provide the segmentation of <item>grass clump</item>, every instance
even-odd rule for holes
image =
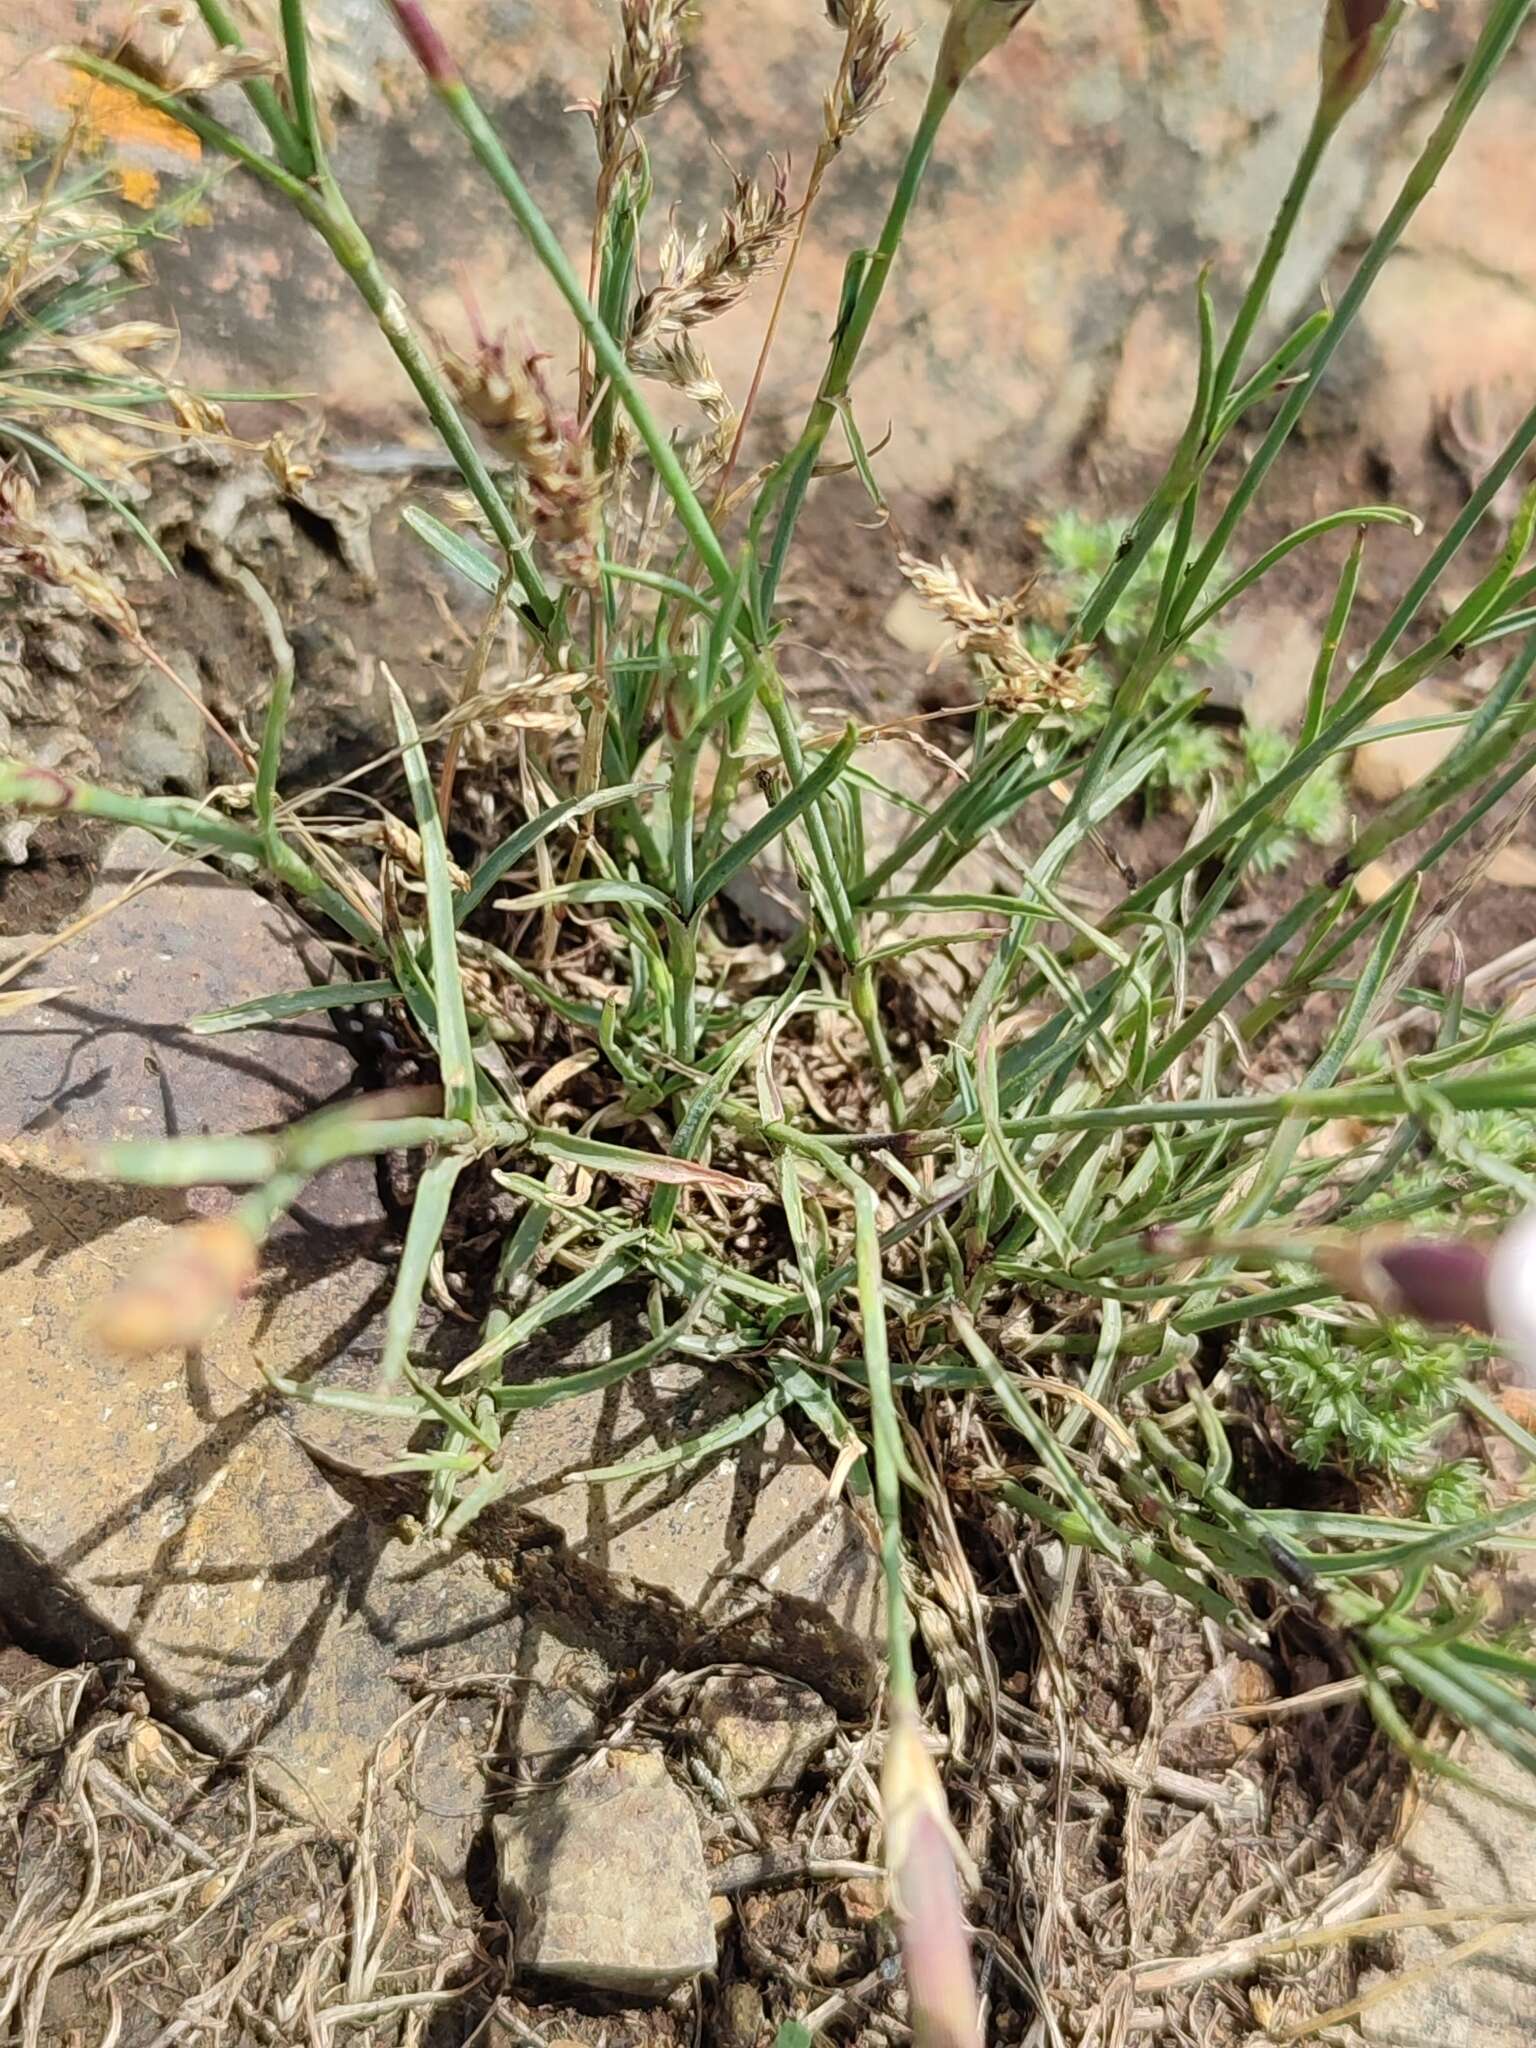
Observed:
[[[1434,625],[1434,599],[1536,437],[1529,414],[1371,637],[1353,607],[1372,526],[1415,522],[1394,506],[1348,506],[1251,553],[1244,518],[1370,290],[1530,14],[1532,0],[1497,0],[1425,146],[1338,300],[1255,352],[1274,277],[1334,133],[1380,60],[1396,10],[1328,4],[1315,123],[1231,323],[1198,284],[1199,371],[1186,427],[1146,505],[1116,538],[1063,527],[1072,615],[1048,642],[943,565],[893,562],[946,617],[987,680],[986,701],[929,801],[881,786],[868,732],[806,718],[779,672],[780,586],[817,473],[846,463],[882,501],[856,407],[856,368],[949,112],[971,72],[1029,13],[1020,0],[954,0],[876,245],[851,252],[816,395],[794,442],[743,473],[753,398],[771,376],[775,315],[739,406],[709,367],[708,320],[794,261],[806,218],[902,52],[876,0],[837,0],[822,145],[806,185],[732,177],[709,236],[686,246],[663,223],[645,145],[685,56],[677,7],[631,0],[596,112],[593,237],[573,264],[421,0],[393,0],[404,39],[507,218],[508,242],[553,279],[570,317],[545,366],[481,333],[443,360],[388,279],[328,160],[302,0],[283,0],[284,81],[245,83],[269,144],[258,149],[208,107],[86,53],[78,68],[150,100],[299,211],[357,286],[460,472],[473,512],[460,530],[413,511],[414,530],[486,599],[457,710],[429,736],[396,692],[402,798],[382,870],[282,784],[292,669],[279,633],[260,761],[220,808],[129,798],[19,763],[0,764],[0,802],[124,819],[265,873],[339,941],[349,979],[196,1021],[207,1031],[380,1000],[438,1081],[408,1098],[353,1101],[289,1132],[107,1147],[93,1170],[146,1185],[238,1185],[239,1272],[312,1174],[337,1158],[409,1150],[418,1171],[376,1391],[330,1397],[432,1427],[436,1448],[412,1453],[428,1534],[457,1537],[515,1480],[519,1410],[591,1391],[591,1372],[518,1387],[503,1361],[594,1303],[642,1300],[651,1339],[602,1371],[611,1381],[673,1355],[731,1362],[751,1383],[738,1414],[644,1466],[681,1470],[795,1414],[879,1529],[889,1623],[888,1844],[921,2042],[975,2039],[945,1801],[917,1734],[930,1660],[991,1668],[930,1451],[956,1403],[975,1421],[955,1476],[1017,1552],[1048,1531],[1113,1575],[1154,1582],[1239,1639],[1262,1644],[1278,1604],[1307,1607],[1386,1729],[1416,1757],[1433,1713],[1464,1722],[1536,1769],[1536,1665],[1485,1649],[1461,1575],[1533,1506],[1392,1521],[1250,1507],[1236,1487],[1234,1364],[1262,1358],[1318,1456],[1392,1453],[1452,1389],[1431,1343],[1362,1331],[1352,1374],[1287,1317],[1343,1298],[1338,1251],[1414,1147],[1466,1178],[1468,1118],[1536,1110],[1536,1079],[1506,1063],[1536,1025],[1451,1000],[1370,1073],[1351,1063],[1398,1019],[1444,910],[1420,908],[1423,883],[1536,765],[1533,497]],[[1222,613],[1294,550],[1343,553],[1299,733],[1224,753],[1222,801],[1202,804],[1181,850],[1102,909],[1107,833],[1169,776],[1216,773],[1196,719]],[[1213,950],[1226,911],[1292,835],[1338,828],[1338,769],[1376,717],[1462,648],[1497,639],[1508,658],[1438,769],[1357,831],[1326,875],[1293,888],[1255,935]],[[458,1205],[488,1181],[514,1206],[491,1264],[464,1276],[484,1307],[477,1346],[442,1377],[416,1342],[419,1310]],[[732,892],[771,864],[796,878],[791,937],[745,948]],[[1321,1049],[1281,1088],[1251,1078],[1315,999],[1330,1019]],[[457,806],[457,763],[465,735],[505,766],[486,832]],[[1421,848],[1385,896],[1358,904],[1352,878],[1392,846]],[[1527,1450],[1520,1427],[1464,1375],[1454,1393]],[[693,407],[691,431],[667,431],[647,396],[658,381]],[[1221,490],[1214,459],[1256,418],[1269,421]],[[909,1594],[940,1555],[953,1575],[945,1603]],[[1398,1345],[1421,1390],[1400,1401],[1387,1386]],[[1354,1132],[1345,1154],[1305,1142],[1329,1122]],[[894,845],[874,836],[877,801],[906,821]],[[215,41],[239,42],[222,8],[203,0]]]

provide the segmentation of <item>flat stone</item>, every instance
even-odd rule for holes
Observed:
[[[808,1682],[840,1709],[858,1713],[872,1698],[882,1658],[882,1609],[878,1563],[870,1538],[846,1502],[829,1500],[826,1476],[779,1420],[719,1458],[626,1481],[577,1483],[575,1475],[679,1446],[747,1406],[760,1390],[738,1373],[679,1362],[602,1391],[524,1411],[507,1434],[505,1456],[516,1476],[513,1488],[476,1523],[472,1537],[497,1560],[503,1577],[540,1610],[583,1616],[582,1631],[617,1654],[651,1653],[682,1663],[732,1661],[764,1666]],[[566,1371],[642,1341],[621,1323],[602,1325],[573,1353],[542,1347],[509,1362],[511,1377],[531,1379]]]
[[[1301,721],[1317,657],[1317,625],[1291,607],[1254,605],[1221,625],[1221,656],[1226,675],[1218,677],[1213,699],[1232,702],[1250,724],[1294,731]]]
[[[731,1983],[721,1994],[716,2022],[718,2048],[756,2048],[765,2031],[767,2020],[763,1996],[756,1984],[744,1979]]]
[[[816,1693],[772,1673],[731,1673],[707,1680],[695,1695],[692,1723],[706,1762],[736,1798],[744,1799],[793,1788],[836,1733],[836,1717]]]
[[[390,1525],[336,1491],[267,1400],[257,1365],[298,1373],[344,1349],[379,1310],[389,1275],[342,1252],[338,1262],[295,1245],[191,1361],[110,1357],[82,1337],[80,1311],[103,1286],[149,1253],[167,1226],[148,1217],[123,1219],[115,1190],[93,1218],[87,1188],[52,1206],[26,1186],[0,1209],[0,1371],[28,1427],[16,1435],[0,1485],[0,1601],[15,1632],[76,1657],[132,1656],[158,1711],[217,1755],[253,1755],[265,1789],[303,1815],[341,1825],[354,1809],[370,1755],[411,1701],[398,1673],[440,1678],[471,1671],[504,1674],[514,1703],[513,1753],[533,1771],[591,1735],[591,1658],[520,1616],[477,1557],[397,1542]],[[485,1696],[442,1708],[416,1768],[423,1838],[444,1866],[460,1865],[478,1818],[493,1702]]]
[[[26,1428],[13,1431],[0,1481],[0,1605],[12,1634],[77,1658],[131,1656],[158,1711],[217,1755],[251,1755],[263,1786],[301,1814],[341,1826],[354,1810],[370,1756],[412,1702],[405,1678],[500,1673],[512,1702],[508,1748],[532,1772],[591,1734],[592,1661],[553,1630],[524,1620],[476,1556],[398,1542],[388,1515],[366,1491],[344,1496],[322,1472],[268,1392],[261,1368],[300,1380],[373,1350],[393,1270],[361,1254],[384,1235],[372,1176],[335,1175],[298,1223],[273,1236],[253,1289],[190,1356],[110,1357],[86,1328],[90,1308],[153,1255],[178,1223],[228,1197],[89,1185],[23,1165],[0,1168],[0,1372]],[[303,1113],[350,1081],[351,1059],[335,1038],[302,1029],[190,1041],[178,1026],[186,1013],[296,985],[304,965],[294,932],[256,896],[197,868],[146,891],[49,955],[33,975],[74,990],[8,1028],[0,1094],[0,1134],[62,1126],[74,1138],[259,1127]],[[422,1841],[445,1866],[460,1865],[480,1812],[494,1688],[439,1709],[414,1766]],[[116,841],[94,900],[107,900],[159,855],[150,841]]]
[[[190,1016],[327,979],[326,952],[290,913],[199,863],[184,863],[140,830],[125,830],[110,839],[84,913],[105,912],[85,929],[52,949],[19,982],[67,992],[7,1023],[0,1091],[0,1140],[57,1133],[76,1143],[277,1128],[344,1094],[354,1082],[354,1061],[326,1018],[203,1038],[185,1028]],[[382,1219],[372,1162],[352,1160],[312,1181],[296,1211],[299,1227],[321,1223],[373,1233]],[[176,1199],[190,1212],[215,1213],[229,1206],[223,1192],[196,1190]],[[163,877],[122,902],[115,902],[147,872]],[[20,940],[10,943],[11,955],[30,949]]]
[[[954,629],[920,600],[916,592],[904,587],[887,608],[882,621],[883,629],[892,640],[909,652],[929,658],[943,655],[953,645]]]
[[[715,1948],[707,1874],[697,1820],[689,1800],[670,1780],[656,1754],[614,1751],[563,1784],[537,1792],[494,1820],[501,1906],[513,1930],[516,1971],[643,1999],[660,1999],[715,1966]]]
[[[1536,193],[1511,174],[1527,145],[1531,91],[1530,50],[1519,51],[1494,82],[1366,301],[1359,326],[1340,351],[1344,374],[1356,373],[1362,426],[1395,467],[1410,473],[1421,462],[1448,412],[1459,411],[1468,394],[1524,393],[1536,344]],[[1406,164],[1425,139],[1439,106],[1425,103],[1405,127],[1396,150],[1381,156],[1370,207],[1372,219],[1395,192]],[[1479,474],[1501,439],[1480,451],[1466,450]]]
[[[1536,888],[1536,849],[1527,844],[1515,842],[1499,848],[1489,863],[1484,878],[1488,883],[1498,886],[1525,890]]]
[[[1444,760],[1461,736],[1458,727],[1441,727],[1431,730],[1397,735],[1359,745],[1352,756],[1351,777],[1355,787],[1373,801],[1388,802],[1415,786]],[[1375,716],[1371,724],[1391,724],[1446,715],[1456,707],[1428,688],[1415,687]]]
[[[1498,1932],[1484,1948],[1440,1969],[1432,1967],[1456,1946],[1489,1929],[1478,1909],[1508,1904],[1527,1905],[1536,1897],[1536,1834],[1521,1807],[1531,1800],[1531,1776],[1487,1743],[1476,1738],[1458,1758],[1488,1789],[1488,1798],[1449,1783],[1439,1786],[1416,1816],[1405,1846],[1427,1881],[1393,1902],[1401,1910],[1466,1906],[1468,1918],[1448,1927],[1403,1930],[1396,1938],[1402,1961],[1390,1974],[1370,1973],[1361,1989],[1386,1993],[1361,2013],[1361,2036],[1375,2048],[1528,2048],[1536,2034],[1536,1925],[1515,1925]],[[1428,1965],[1428,1972],[1394,1992],[1385,1987]]]

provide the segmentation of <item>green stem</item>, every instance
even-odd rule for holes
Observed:
[[[269,81],[251,78],[243,83],[242,90],[267,132],[285,168],[300,180],[312,175],[317,160],[310,152],[305,138],[293,124]],[[246,46],[239,28],[220,0],[198,0],[199,11],[212,37],[221,48],[243,50]]]
[[[830,431],[891,272],[914,203],[943,122],[956,93],[956,82],[935,72],[875,249],[864,265],[853,300],[841,316],[826,370],[800,437],[767,495],[783,497],[760,599],[761,616],[770,615],[788,548],[822,447]],[[769,507],[759,506],[759,521]]]
[[[507,506],[413,323],[401,294],[386,281],[372,248],[334,182],[325,198],[306,187],[298,207],[323,239],[367,305],[386,341],[414,386],[430,418],[515,571],[540,637],[547,635],[556,610]]]
[[[1427,197],[1531,8],[1534,0],[1498,0],[1450,101],[1340,299],[1332,321],[1319,338],[1306,373],[1289,392],[1259,450],[1242,477],[1185,582],[1185,598],[1175,630],[1192,607],[1229,542],[1236,527],[1280,453],[1385,264],[1423,200]]]
[[[1324,153],[1338,125],[1339,115],[1327,112],[1320,102],[1219,362],[1214,382],[1214,402],[1218,412],[1237,378],[1250,339],[1266,307],[1278,268],[1288,247],[1308,193]]]
[[[324,173],[325,155],[319,117],[314,94],[307,29],[304,16],[304,0],[281,0],[281,21],[289,83],[298,129],[311,166],[311,175]]]
[[[723,591],[731,582],[728,559],[668,435],[651,413],[623,349],[600,319],[559,242],[532,197],[502,143],[464,81],[456,76],[431,78],[435,90],[508,207],[523,234],[566,301],[602,373],[634,423],[661,482],[674,502],[681,525],[714,584]]]
[[[182,840],[227,853],[240,854],[268,867],[276,879],[313,903],[370,953],[376,950],[377,933],[340,893],[322,880],[288,844],[179,799],[125,796],[49,770],[0,759],[0,803],[35,812],[66,812],[139,827],[167,841]]]

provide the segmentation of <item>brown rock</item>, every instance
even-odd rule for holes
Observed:
[[[513,1932],[516,1970],[637,1998],[658,1999],[715,1966],[715,1940],[701,1840],[693,1809],[656,1754],[614,1751],[560,1785],[536,1793],[494,1820],[501,1904]]]
[[[837,1889],[845,1915],[852,1924],[865,1925],[880,1917],[887,1909],[887,1893],[884,1881],[878,1878],[869,1877],[848,1880]]]
[[[1120,356],[1109,385],[1104,426],[1114,447],[1131,455],[1166,456],[1172,451],[1187,423],[1198,364],[1198,342],[1185,302],[1176,301],[1167,308],[1151,300],[1136,310],[1126,329]]]
[[[1536,848],[1521,843],[1511,843],[1497,849],[1485,872],[1485,880],[1493,885],[1521,889],[1536,888]]]
[[[884,631],[902,648],[928,659],[941,654],[953,645],[954,629],[920,600],[915,591],[905,587],[888,607],[882,622]]]
[[[1445,759],[1461,735],[1456,727],[1440,727],[1433,730],[1409,733],[1362,744],[1354,751],[1351,773],[1356,789],[1373,801],[1386,803],[1417,784]],[[1426,687],[1415,687],[1376,715],[1371,724],[1395,724],[1411,720],[1445,716],[1456,707]]]
[[[792,1789],[835,1734],[837,1718],[814,1692],[768,1672],[728,1674],[706,1681],[695,1697],[693,1723],[707,1763],[737,1799],[753,1798],[769,1791]]]
[[[1354,886],[1356,894],[1361,902],[1370,905],[1380,900],[1401,878],[1386,861],[1376,860],[1367,863],[1355,877]]]
[[[838,1943],[829,1939],[824,1939],[816,1944],[811,1957],[811,1971],[813,1976],[824,1983],[835,1982],[842,1973],[844,1966],[844,1952]]]
[[[763,1997],[756,1984],[739,1979],[725,1988],[720,1998],[717,2021],[717,2038],[721,2048],[755,2048],[766,2027],[766,2016]]]
[[[1516,1924],[1494,1932],[1481,1909],[1507,1904],[1525,1906],[1536,1896],[1536,1837],[1522,1808],[1531,1800],[1531,1776],[1479,1737],[1457,1760],[1487,1789],[1487,1798],[1452,1783],[1440,1786],[1416,1816],[1405,1846],[1427,1884],[1395,1901],[1404,1910],[1469,1905],[1468,1918],[1443,1927],[1407,1929],[1398,1934],[1402,1963],[1390,1976],[1372,1972],[1361,1988],[1378,1994],[1359,2019],[1361,2034],[1373,2048],[1529,2048],[1536,1997],[1536,1924]],[[1445,1968],[1432,1968],[1457,1946],[1482,1932],[1490,1936],[1486,1946]],[[1423,1970],[1429,1971],[1393,1991],[1393,1978]]]
[[[1531,90],[1528,50],[1512,61],[1487,93],[1464,137],[1418,211],[1364,307],[1361,326],[1348,345],[1350,358],[1369,357],[1370,376],[1361,378],[1363,425],[1394,463],[1409,468],[1423,455],[1440,419],[1470,391],[1487,393],[1503,385],[1524,393],[1536,339],[1536,203],[1528,183],[1510,175],[1526,146]],[[1396,151],[1381,170],[1371,213],[1396,190],[1406,156]],[[1438,109],[1421,108],[1403,142],[1416,150]],[[1489,447],[1477,462],[1479,473],[1493,451]]]
[[[303,1814],[346,1821],[370,1755],[411,1700],[396,1671],[500,1670],[526,1677],[515,1741],[534,1760],[589,1733],[586,1703],[565,1685],[561,1643],[518,1618],[479,1562],[393,1541],[388,1512],[375,1516],[333,1490],[272,1404],[260,1368],[300,1378],[373,1341],[392,1275],[357,1255],[359,1235],[377,1241],[383,1219],[369,1177],[333,1175],[301,1226],[276,1236],[254,1289],[191,1359],[111,1357],[82,1330],[82,1312],[151,1254],[186,1207],[182,1195],[84,1185],[28,1169],[5,1172],[0,1187],[0,1371],[28,1427],[13,1432],[0,1482],[0,1604],[15,1631],[78,1656],[131,1655],[156,1707],[196,1740],[225,1756],[254,1752],[263,1784]],[[154,886],[49,956],[44,972],[75,991],[7,1030],[0,1132],[60,1123],[72,1137],[254,1128],[302,1113],[349,1081],[352,1062],[334,1037],[298,1030],[189,1041],[177,1023],[190,1010],[268,994],[302,980],[304,955],[287,923],[254,896],[199,868]],[[444,1862],[459,1862],[480,1810],[479,1758],[489,1731],[489,1700],[440,1710],[417,1770],[424,1836]],[[117,841],[96,895],[114,895],[155,853],[144,841]]]
[[[1300,723],[1317,658],[1318,623],[1302,611],[1282,606],[1255,606],[1221,622],[1222,657],[1234,675],[1234,700],[1250,724],[1292,730]]]
[[[186,1030],[190,1016],[327,979],[328,956],[291,914],[198,863],[181,863],[147,834],[128,829],[109,840],[86,910],[106,914],[44,956],[19,985],[64,988],[69,992],[7,1024],[0,1094],[0,1139],[55,1133],[77,1143],[277,1128],[343,1094],[353,1084],[354,1062],[326,1018],[205,1038]],[[310,1184],[296,1213],[300,1225],[322,1223],[373,1231],[382,1220],[372,1162],[356,1161],[332,1169]],[[206,1212],[227,1208],[227,1195],[195,1189],[168,1207]],[[167,877],[106,910],[148,871]],[[136,1213],[155,1204],[136,1195],[126,1199]]]

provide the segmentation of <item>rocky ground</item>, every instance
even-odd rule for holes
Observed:
[[[186,1367],[110,1365],[89,1338],[88,1310],[189,1203],[83,1187],[6,1161],[10,1140],[259,1128],[400,1068],[377,1022],[198,1038],[186,1018],[332,971],[285,909],[125,832],[9,822],[0,828],[0,990],[53,989],[45,1006],[0,1014],[0,1367],[13,1390],[0,1491],[0,1983],[0,2039],[39,2045],[324,2042],[765,2043],[791,2017],[863,2047],[904,2037],[876,1822],[879,1613],[870,1532],[809,1447],[780,1425],[737,1456],[608,1492],[564,1476],[693,1435],[731,1401],[719,1374],[689,1367],[523,1418],[515,1442],[523,1484],[458,1548],[417,1538],[388,1430],[282,1396],[271,1380],[367,1384],[408,1189],[373,1171],[339,1170],[277,1240],[260,1294]],[[1421,1807],[1349,1702],[1292,1720],[1284,1698],[1330,1679],[1326,1644],[1289,1642],[1272,1666],[1239,1655],[1151,1591],[1040,1553],[1001,1557],[962,1504],[954,1540],[985,1565],[984,1663],[966,1654],[973,1617],[939,1558],[922,1638],[961,1737],[949,1782],[981,1882],[972,1906],[995,2039],[1246,2041],[1352,2028],[1386,2045],[1529,2042],[1536,1934],[1496,1910],[1532,1897],[1525,1824],[1446,1794]],[[1016,54],[979,97],[861,393],[894,424],[890,474],[905,531],[1001,590],[1037,567],[1036,512],[1056,503],[1121,514],[1177,428],[1190,370],[1187,281],[1201,258],[1230,275],[1290,149],[1312,24],[1250,6],[1146,9],[1109,31],[1045,8],[1043,57]],[[195,236],[163,266],[202,382],[294,386],[293,333],[333,424],[312,474],[204,445],[158,467],[141,509],[180,571],[170,587],[118,535],[110,553],[180,687],[54,592],[32,591],[0,621],[0,747],[134,788],[201,797],[235,772],[206,716],[248,739],[264,703],[267,651],[241,572],[275,595],[298,656],[286,778],[368,829],[369,767],[392,748],[383,661],[428,720],[448,703],[476,620],[472,598],[402,527],[403,504],[442,502],[353,306],[293,227],[233,185],[220,241]],[[1346,502],[1397,494],[1436,528],[1460,501],[1536,342],[1536,235],[1527,204],[1528,77],[1513,71],[1395,261],[1312,437],[1274,475],[1257,540]],[[447,259],[474,265],[488,314],[545,317],[524,276],[494,264],[446,156],[366,12],[338,6],[331,55],[369,115],[343,134],[343,169],[389,211],[380,241],[447,331],[463,312]],[[798,578],[786,664],[811,700],[939,713],[962,692],[892,575],[890,544],[829,488]],[[757,44],[707,27],[667,176],[688,190],[713,173],[708,131],[750,150],[797,139],[803,23],[769,9]],[[1353,130],[1285,311],[1345,263],[1464,32],[1450,9],[1414,22],[1414,57]],[[565,106],[601,56],[562,22],[492,8],[492,96],[518,106],[553,190],[581,190]],[[1229,635],[1227,708],[1284,723],[1304,691],[1332,572],[1296,557]],[[1521,837],[1499,852],[1458,928],[1474,970],[1536,935],[1536,857]],[[873,162],[831,206],[805,260],[811,307],[835,293],[835,249],[862,231],[885,165]],[[1425,771],[1440,736],[1362,753],[1358,797],[1377,802]],[[1360,616],[1382,617],[1417,543],[1385,532],[1371,551]],[[23,0],[23,48],[81,31],[74,10]],[[466,1311],[443,1282],[431,1343],[450,1353]],[[66,494],[51,514],[81,546],[103,533]],[[718,367],[740,383],[748,328],[723,330]],[[248,414],[251,438],[308,418],[309,406]],[[785,335],[789,364],[818,359],[815,321]],[[1009,253],[994,266],[963,261],[968,227]],[[583,1339],[593,1362],[630,1343],[621,1323]],[[496,763],[470,760],[460,784],[468,808]],[[417,224],[430,213],[455,223],[445,252]],[[139,138],[152,173],[187,169]],[[1068,1754],[1060,1671],[1078,1702]],[[1271,914],[1257,890],[1233,919]]]
[[[780,1424],[737,1456],[613,1491],[562,1484],[567,1474],[692,1436],[734,1402],[717,1372],[687,1366],[521,1419],[518,1487],[454,1549],[415,1538],[410,1487],[380,1471],[404,1447],[387,1427],[281,1397],[272,1380],[367,1385],[407,1190],[368,1166],[335,1170],[278,1238],[260,1293],[187,1365],[125,1366],[90,1343],[88,1309],[189,1205],[188,1197],[94,1189],[11,1164],[0,1209],[0,1359],[23,1416],[0,1480],[0,1601],[17,1645],[0,1663],[0,1915],[8,1921],[0,2018],[30,2044],[113,2038],[496,2040],[765,2042],[791,2016],[869,2044],[900,2036],[900,2000],[882,1888],[870,1742],[881,1655],[871,1533],[810,1452]],[[1048,1547],[989,1582],[989,1670],[970,1663],[942,1610],[923,1615],[924,1639],[970,1744],[956,1788],[984,1885],[974,1904],[997,2040],[1032,2032],[1041,1958],[1056,2012],[1079,2039],[1116,2026],[1234,2041],[1360,2001],[1373,2039],[1420,2041],[1417,1977],[1468,1933],[1387,1922],[1375,1947],[1285,1946],[1308,1930],[1424,1903],[1521,1898],[1521,1852],[1483,1834],[1504,1889],[1466,1861],[1486,1819],[1452,1797],[1411,1819],[1398,1770],[1348,1706],[1292,1724],[1280,1704],[1328,1674],[1325,1646],[1294,1643],[1279,1668],[1241,1658],[1150,1590],[1071,1570]],[[12,828],[0,881],[8,985],[56,991],[6,1020],[0,1139],[258,1129],[398,1070],[399,1052],[368,1021],[199,1038],[184,1020],[332,971],[289,912],[201,865],[173,862],[138,833],[64,825]],[[322,467],[300,498],[240,459],[207,451],[161,473],[147,511],[181,568],[175,588],[129,582],[188,689],[228,728],[248,730],[262,698],[263,646],[238,574],[250,568],[278,595],[301,655],[293,782],[339,790],[387,748],[376,647],[432,716],[463,653],[465,597],[399,527],[401,491]],[[205,721],[54,591],[22,608],[4,677],[12,746],[143,788],[202,796],[226,771]],[[797,591],[802,684],[829,676],[867,712],[946,689],[893,586],[881,538],[866,535]],[[1524,2040],[1519,1990],[1536,1938],[1489,1922],[1483,1975],[1433,1976],[1437,2039]],[[1528,851],[1511,845],[1462,930],[1474,967],[1532,928]],[[1324,601],[1298,580],[1248,629],[1270,691],[1283,689],[1284,621]],[[975,546],[992,515],[962,493],[926,512],[933,551]],[[1432,754],[1362,754],[1363,802],[1417,776]],[[1064,1779],[1052,1656],[1065,1658],[1084,1716]],[[1283,482],[1276,519],[1317,488],[1314,450]],[[451,1353],[464,1312],[440,1287],[434,1347]],[[630,1347],[621,1322],[588,1331],[585,1360]],[[1462,485],[1449,463],[1424,484],[1452,505]]]

